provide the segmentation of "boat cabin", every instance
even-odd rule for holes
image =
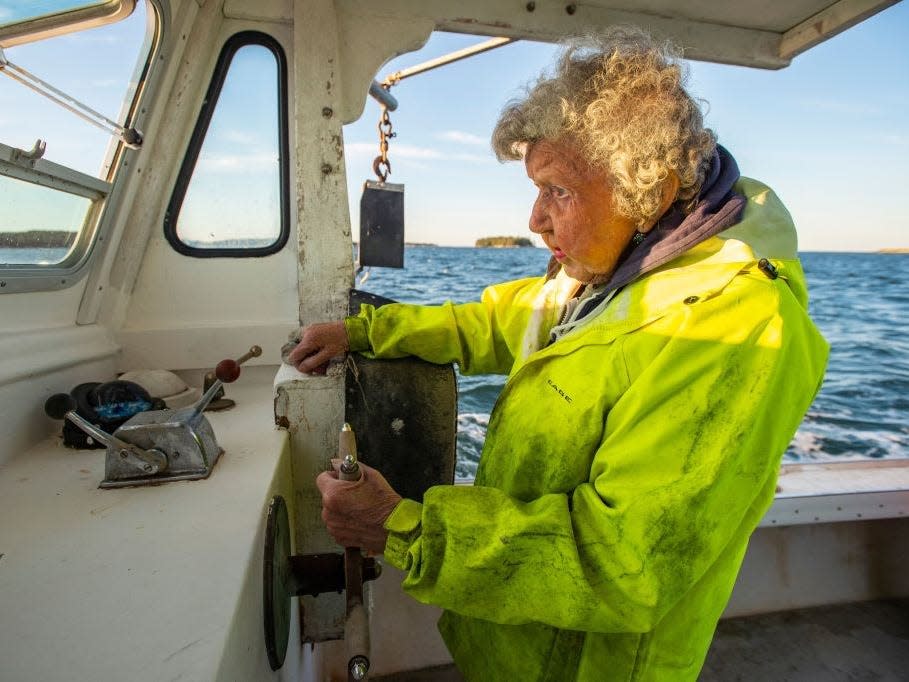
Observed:
[[[368,652],[368,675],[381,679],[458,679],[434,625],[439,612],[402,594],[399,572],[367,557],[356,581],[323,526],[314,478],[339,451],[339,430],[348,421],[360,437],[384,419],[395,438],[411,417],[439,455],[435,470],[415,477],[414,487],[452,480],[456,409],[452,368],[334,363],[324,375],[303,375],[282,362],[281,350],[302,322],[338,320],[368,294],[353,293],[360,237],[350,218],[343,126],[360,118],[371,95],[393,111],[394,92],[380,82],[387,61],[422,47],[434,30],[473,34],[480,45],[492,38],[551,42],[618,23],[634,23],[683,45],[690,59],[781,70],[802,52],[893,4],[892,0],[793,0],[780,4],[661,0],[466,0],[60,0],[0,4],[0,86],[47,99],[47,117],[33,122],[36,142],[5,139],[3,121],[21,113],[0,110],[0,532],[0,680],[340,680],[352,675],[350,646]],[[784,465],[776,502],[756,532],[704,679],[787,679],[770,643],[749,659],[754,632],[846,632],[865,627],[894,652],[877,680],[905,675],[909,635],[904,609],[909,592],[909,461]],[[138,417],[80,412],[90,394],[116,392],[116,405],[147,403]],[[388,263],[400,255],[403,232],[360,243]],[[76,139],[90,139],[96,154],[70,158],[65,150]],[[839,680],[822,659],[797,664]],[[49,60],[41,47],[52,42],[72,58]],[[235,111],[219,102],[246,100],[241,126]],[[157,395],[129,393],[140,377]],[[804,609],[845,609],[824,612],[821,626]],[[353,592],[361,621],[351,625]],[[115,42],[104,30],[126,26]],[[426,407],[398,414],[410,400]]]

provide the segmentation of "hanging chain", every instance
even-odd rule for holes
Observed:
[[[379,146],[380,154],[374,160],[373,165],[373,169],[380,182],[384,183],[388,175],[392,173],[390,162],[388,158],[388,140],[396,136],[394,132],[387,108],[383,107],[382,114],[378,123],[379,139],[380,141]]]

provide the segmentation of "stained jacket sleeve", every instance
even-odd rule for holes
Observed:
[[[379,308],[362,304],[359,314],[346,318],[345,323],[351,350],[376,358],[394,358],[412,355],[434,363],[456,362],[463,374],[508,374],[514,362],[522,336],[530,316],[536,287],[541,280],[537,278],[514,281],[486,288],[479,302],[460,304],[446,303],[440,306],[424,306],[405,304],[388,304]]]
[[[423,504],[404,500],[387,520],[386,560],[405,571],[404,589],[415,598],[468,616],[503,624],[541,622],[563,629],[605,632],[648,632],[714,566],[733,576],[738,564],[720,569],[719,557],[735,542],[741,548],[772,500],[780,458],[816,391],[826,357],[826,345],[791,296],[777,308],[734,293],[679,310],[674,319],[617,339],[628,369],[628,387],[608,412],[604,434],[591,463],[589,479],[567,494],[547,494],[529,501],[519,501],[494,488],[439,486],[427,491]]]

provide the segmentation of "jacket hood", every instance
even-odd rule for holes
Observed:
[[[638,246],[630,246],[631,251],[624,254],[619,266],[605,284],[597,283],[600,293],[586,300],[574,319],[582,319],[597,308],[617,290],[633,282],[646,274],[675,259],[698,244],[704,242],[739,221],[746,203],[746,198],[733,189],[740,176],[736,161],[726,149],[717,144],[708,173],[694,210],[686,214],[677,202],[663,216]]]
[[[717,145],[700,195],[693,211],[686,214],[677,203],[660,219],[641,244],[630,252],[606,284],[606,292],[625,286],[642,275],[672,260],[694,246],[719,233],[739,221],[746,203],[746,198],[734,190],[734,186],[741,176],[735,159],[724,147]]]

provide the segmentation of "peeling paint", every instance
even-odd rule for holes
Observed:
[[[459,17],[451,20],[456,23],[461,23],[476,26],[485,26],[509,29],[514,28],[511,23],[499,21],[483,21],[470,17]]]

